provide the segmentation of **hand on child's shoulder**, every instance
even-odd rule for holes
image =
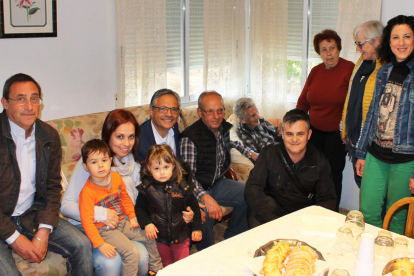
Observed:
[[[117,248],[108,243],[105,243],[98,247],[98,248],[101,253],[107,258],[115,258],[115,257],[117,253],[115,249]]]
[[[146,235],[148,239],[156,239],[157,237],[157,233],[159,233],[158,229],[156,228],[154,224],[151,223],[147,225],[146,224],[145,229]]]
[[[192,241],[201,241],[202,237],[202,231],[198,230],[199,231],[193,231],[192,234]]]
[[[133,218],[131,218],[130,221],[130,228],[139,228],[139,223],[138,225],[137,218],[135,217]]]

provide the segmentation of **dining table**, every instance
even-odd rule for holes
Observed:
[[[319,206],[310,206],[279,218],[233,237],[220,242],[201,251],[193,254],[164,268],[158,272],[157,276],[175,275],[186,276],[217,275],[234,276],[255,275],[259,276],[264,257],[254,257],[257,249],[271,241],[279,239],[298,240],[306,243],[320,252],[323,257],[324,261],[317,260],[315,276],[331,275],[334,269],[340,268],[347,269],[353,275],[357,251],[342,253],[337,252],[334,248],[336,231],[344,225],[346,216]],[[365,223],[365,232],[375,235],[382,229]],[[413,256],[414,239],[409,239],[409,254]],[[382,275],[383,264],[376,268],[375,275]],[[392,232],[393,238],[401,236]]]

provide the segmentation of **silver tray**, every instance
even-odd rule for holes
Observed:
[[[397,258],[393,260],[392,260],[386,264],[383,270],[382,275],[385,275],[392,272],[394,269],[395,271],[395,269],[393,265],[395,264],[396,260],[403,259],[405,258]],[[408,258],[408,260],[414,264],[414,259],[412,258]]]
[[[254,258],[255,257],[262,256],[266,255],[267,251],[271,249],[273,246],[279,242],[288,242],[290,246],[290,247],[303,246],[308,246],[313,249],[316,254],[318,255],[318,259],[324,261],[326,261],[325,260],[320,252],[305,242],[299,240],[293,239],[277,239],[275,240],[269,241],[268,243],[258,248],[255,252]]]

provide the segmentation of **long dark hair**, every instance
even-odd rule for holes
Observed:
[[[395,61],[395,56],[391,49],[390,44],[390,39],[392,30],[396,25],[400,25],[405,24],[409,26],[414,33],[414,17],[412,16],[399,15],[387,21],[387,26],[385,27],[383,32],[382,39],[379,51],[379,57],[381,61],[385,63],[390,62],[393,58]]]
[[[110,145],[110,140],[113,132],[121,125],[129,122],[133,124],[135,128],[135,142],[132,148],[132,153],[136,162],[138,162],[139,137],[141,129],[134,115],[129,111],[122,109],[117,109],[110,112],[107,116],[103,124],[101,137],[104,142]],[[110,148],[112,156],[115,156],[111,148]]]

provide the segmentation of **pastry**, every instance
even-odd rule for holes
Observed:
[[[265,259],[263,263],[263,267],[260,273],[266,276],[277,276],[282,275],[288,276],[299,275],[312,275],[315,271],[315,262],[318,256],[313,249],[307,246],[298,246],[291,249],[289,243],[285,242],[279,242],[267,251]],[[281,268],[285,268],[285,272],[286,273],[282,274]],[[284,263],[288,255],[289,259],[284,266]]]
[[[271,248],[271,249],[267,251],[264,262],[263,263],[263,267],[260,273],[265,275],[266,276],[275,276],[282,275],[281,269],[284,268],[284,264],[283,264],[287,256],[290,252],[290,248],[289,243],[285,242],[280,242],[276,244]]]
[[[412,276],[414,273],[414,263],[413,263],[407,258],[403,258],[401,259],[397,259],[393,265],[394,269],[392,272],[392,275],[395,276]]]

